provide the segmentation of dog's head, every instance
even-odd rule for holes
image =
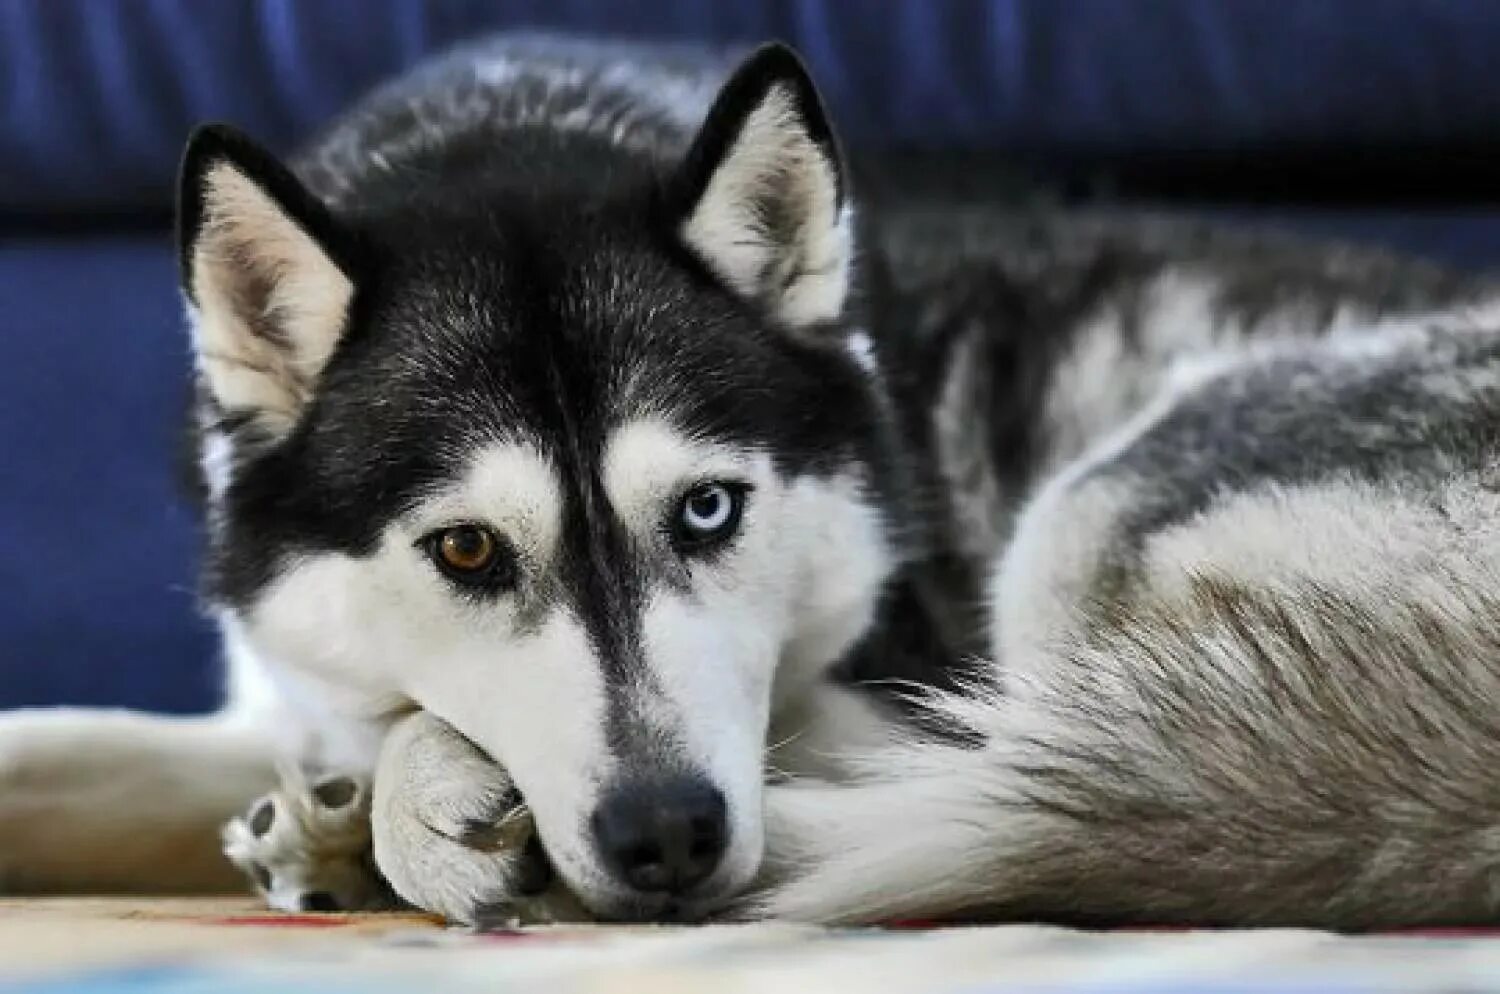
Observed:
[[[416,704],[447,720],[508,767],[533,809],[546,850],[567,882],[598,914],[635,917],[708,907],[746,885],[760,862],[763,749],[777,668],[835,659],[865,628],[892,558],[881,502],[884,415],[868,354],[850,343],[851,214],[835,143],[810,80],[789,50],[766,48],[731,77],[681,162],[621,169],[591,195],[550,193],[549,179],[395,163],[382,196],[325,204],[277,161],[227,129],[203,129],[189,145],[183,172],[179,246],[196,345],[212,528],[211,589],[263,653],[369,713]]]

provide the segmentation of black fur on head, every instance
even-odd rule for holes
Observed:
[[[387,522],[462,468],[462,457],[486,440],[523,434],[545,449],[565,476],[568,526],[577,543],[609,542],[617,527],[589,517],[609,514],[599,478],[600,451],[611,429],[633,415],[656,412],[698,436],[762,447],[785,476],[862,468],[877,503],[895,495],[887,413],[876,381],[846,350],[844,307],[816,320],[828,334],[792,334],[773,306],[775,294],[810,276],[773,253],[801,251],[799,239],[824,238],[830,204],[809,202],[817,218],[755,229],[777,269],[737,286],[701,247],[684,243],[684,223],[742,144],[746,124],[772,93],[789,100],[767,133],[797,154],[792,166],[820,171],[801,187],[783,184],[786,162],[773,162],[767,187],[752,170],[740,188],[771,199],[751,205],[750,222],[775,221],[764,212],[800,209],[801,201],[775,198],[833,195],[835,216],[844,206],[845,191],[834,138],[812,83],[790,49],[762,48],[728,81],[697,138],[652,152],[585,131],[531,125],[411,143],[386,169],[351,174],[337,203],[319,201],[293,171],[228,128],[197,131],[185,155],[179,226],[185,288],[194,303],[195,253],[205,229],[205,175],[217,163],[228,163],[266,197],[350,285],[337,337],[293,421],[273,434],[246,417],[220,418],[218,428],[236,444],[236,471],[217,499],[209,576],[211,598],[243,605],[298,551],[369,552]],[[582,543],[568,553],[579,565],[602,560]]]

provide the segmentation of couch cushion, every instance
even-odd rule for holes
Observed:
[[[805,51],[846,133],[858,140],[998,146],[1026,158],[1260,148],[1490,144],[1500,132],[1500,87],[1493,85],[1493,53],[1500,50],[1500,13],[1486,0],[1418,4],[1405,0],[1212,0],[958,0],[850,5],[842,0],[665,0],[647,5],[604,0],[239,0],[0,0],[0,212],[156,210],[165,205],[178,148],[194,121],[232,119],[276,147],[289,147],[371,85],[435,49],[479,32],[518,27],[721,41],[786,38]]]
[[[187,395],[188,348],[171,251],[165,236],[73,240],[0,240],[0,506],[0,707],[43,703],[122,704],[177,710],[201,709],[216,699],[219,682],[210,632],[196,612],[192,568],[196,555],[195,515],[174,484]]]

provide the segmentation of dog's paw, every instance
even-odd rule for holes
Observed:
[[[421,711],[401,720],[386,737],[374,783],[372,821],[375,861],[395,892],[410,903],[458,922],[481,925],[512,920],[539,921],[578,920],[587,915],[556,878],[533,828],[532,817],[506,771],[449,725]]]
[[[394,906],[394,897],[376,870],[371,852],[370,792],[364,779],[343,775],[312,777],[300,769],[283,769],[281,786],[254,802],[244,814],[229,821],[222,830],[225,854],[253,883],[271,907],[285,911],[316,912],[374,910]]]

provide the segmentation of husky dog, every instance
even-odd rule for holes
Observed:
[[[1492,588],[1500,474],[1489,458],[1500,380],[1496,287],[1380,256],[1138,219],[904,212],[856,219],[838,146],[808,74],[786,48],[763,48],[727,76],[721,58],[692,52],[511,40],[464,50],[378,92],[289,166],[223,127],[197,132],[183,162],[179,248],[200,384],[195,411],[210,538],[205,591],[223,631],[232,703],[218,717],[184,720],[60,710],[0,721],[0,883],[13,890],[206,888],[224,883],[214,836],[276,906],[321,909],[379,904],[385,881],[405,900],[466,922],[501,913],[695,919],[722,909],[839,922],[918,914],[1354,926],[1492,915],[1489,854],[1500,815],[1482,770],[1500,679]],[[858,682],[895,676],[937,687],[910,721]]]
[[[788,49],[765,48],[731,76],[714,55],[530,39],[468,48],[373,96],[289,167],[229,128],[206,127],[191,138],[182,167],[178,248],[199,377],[194,417],[207,507],[206,596],[223,631],[232,702],[220,717],[187,721],[71,712],[19,715],[0,727],[0,877],[10,889],[190,888],[223,884],[217,825],[250,805],[225,831],[225,848],[279,907],[363,907],[381,897],[364,872],[368,848],[402,897],[466,920],[521,890],[546,892],[553,870],[592,914],[618,918],[700,915],[749,887],[762,861],[764,751],[788,771],[836,773],[836,752],[875,746],[887,725],[879,705],[834,672],[868,628],[902,552],[902,485],[894,416],[870,366],[869,345],[845,329],[853,253],[851,204],[834,138],[806,72]]]

